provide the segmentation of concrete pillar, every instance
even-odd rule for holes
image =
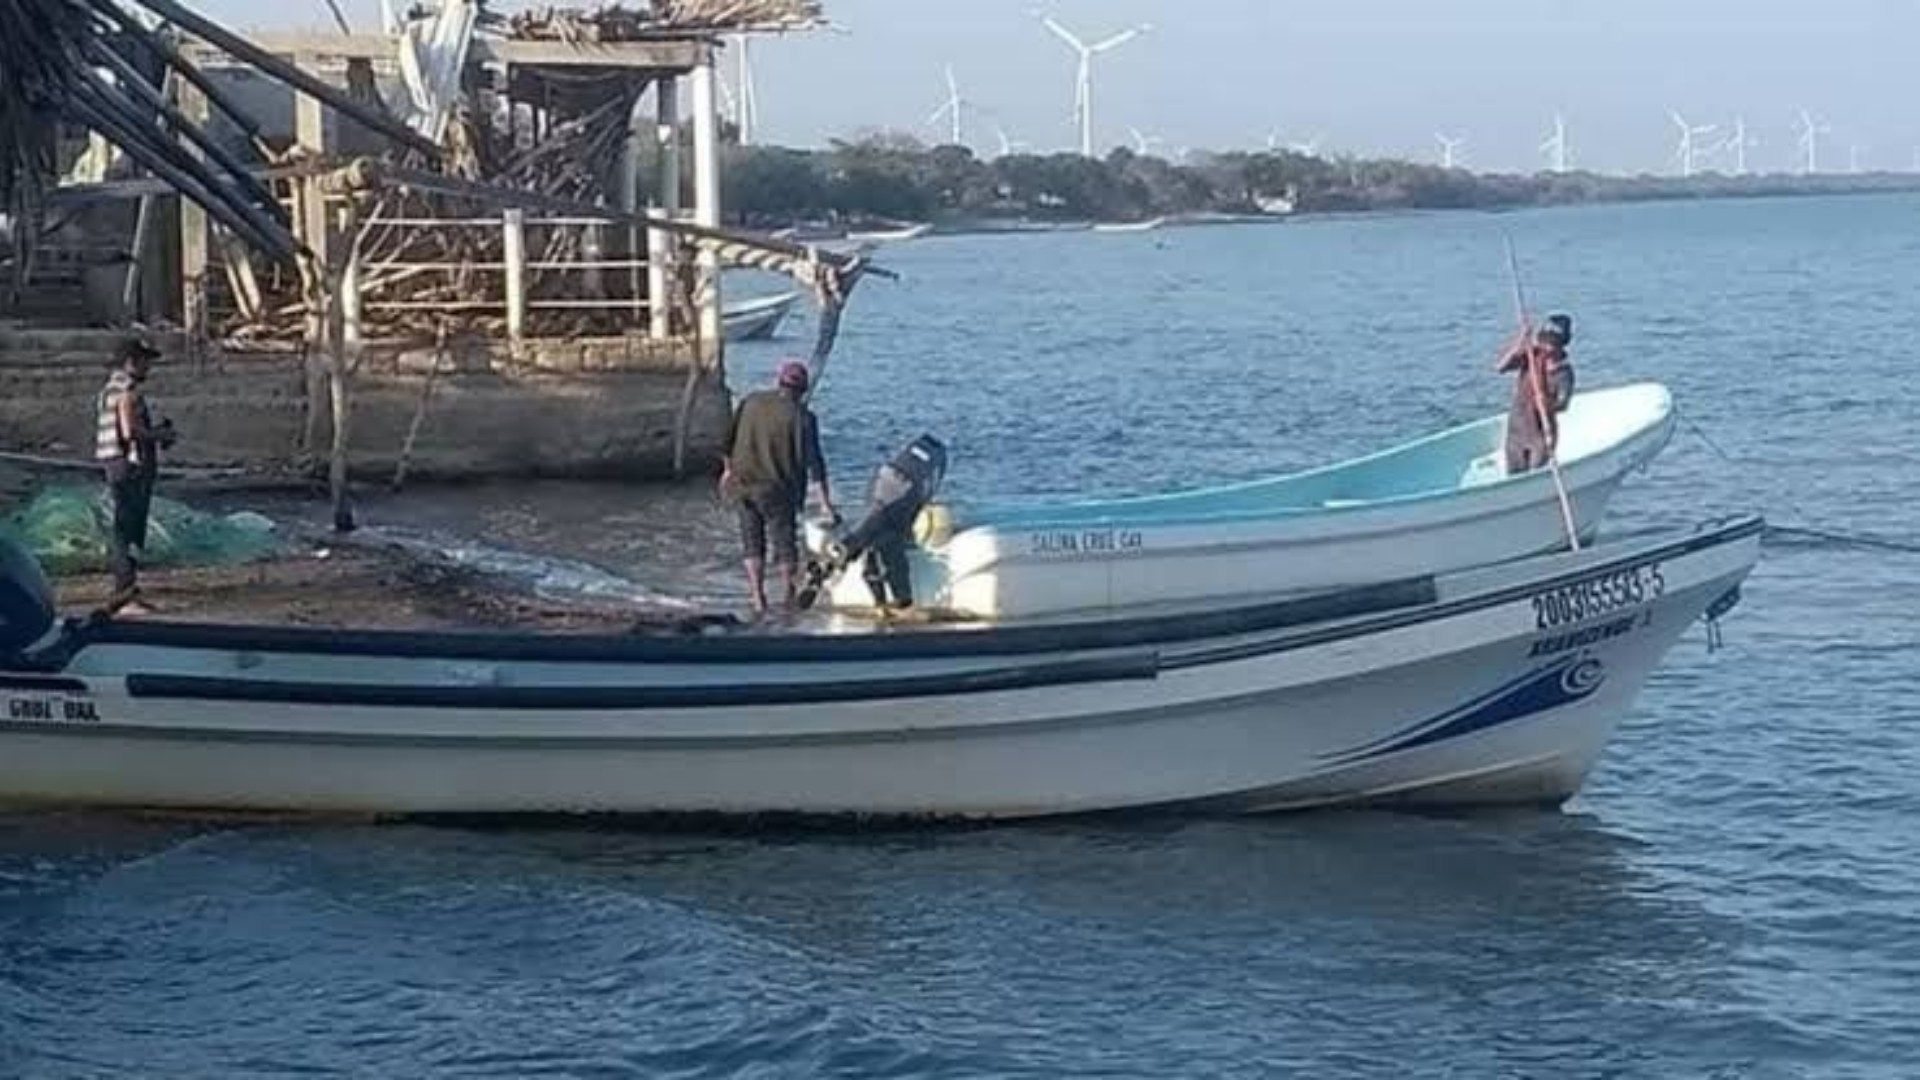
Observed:
[[[676,78],[662,78],[655,83],[656,128],[655,137],[659,155],[654,201],[648,216],[672,219],[680,209],[681,171],[678,136],[679,114],[678,82]],[[670,295],[675,287],[672,274],[674,237],[663,229],[649,229],[648,234],[648,288],[651,336],[657,339],[670,338],[673,332],[673,306]]]
[[[527,311],[524,222],[524,209],[514,207],[503,210],[503,252],[507,335],[512,355],[519,358],[523,346]]]
[[[346,253],[346,263],[341,274],[339,300],[342,312],[342,338],[349,361],[357,364],[363,340],[364,300],[362,291],[363,275],[359,247],[352,236],[346,236],[342,242],[352,245]]]
[[[301,453],[317,456],[320,423],[329,410],[327,383],[329,343],[325,277],[329,271],[331,227],[325,196],[317,176],[294,181],[296,198],[295,235],[314,254],[313,266],[302,268],[303,277],[316,274],[317,280],[302,281],[309,304],[306,320],[306,415],[301,438]],[[295,95],[295,141],[309,159],[322,160],[329,151],[326,109],[318,99],[300,93]]]
[[[297,145],[312,159],[323,159],[330,153],[331,143],[328,135],[326,107],[320,100],[304,94],[296,94],[295,115],[295,133]],[[315,255],[323,266],[328,265],[329,219],[325,202],[318,184],[309,182],[303,185],[303,194],[311,197],[301,199],[299,227],[300,238]]]
[[[204,209],[183,197],[179,202],[180,302],[181,324],[186,336],[189,353],[196,356],[207,329],[207,288],[210,240],[208,215]],[[185,117],[205,129],[210,113],[209,101],[200,90],[184,79],[170,79],[178,107]],[[198,150],[188,146],[187,153],[197,158],[204,157]]]
[[[691,71],[694,174],[694,222],[700,225],[716,228],[720,223],[720,144],[717,105],[717,75],[713,50],[709,46],[700,64]],[[700,245],[696,261],[698,281],[695,291],[700,338],[706,347],[718,350],[721,338],[719,266],[717,254],[709,245]]]
[[[644,95],[637,95],[630,113],[620,159],[616,208],[626,215],[632,216],[640,214],[641,156],[647,125]],[[643,230],[630,225],[623,230],[624,243],[620,246],[621,258],[636,261],[644,257],[646,246]],[[627,295],[637,300],[642,294],[646,282],[642,270],[636,266],[626,273]],[[638,311],[628,313],[637,322]]]

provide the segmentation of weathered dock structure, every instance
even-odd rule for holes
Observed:
[[[241,38],[164,0],[141,0],[178,29],[157,32],[84,2],[119,32],[102,50],[166,151],[225,168],[222,189],[193,194],[137,132],[71,129],[32,244],[15,243],[0,308],[0,449],[59,455],[83,453],[112,340],[129,325],[155,327],[167,348],[154,393],[184,433],[173,461],[298,473],[331,465],[370,477],[541,474],[661,477],[701,467],[717,453],[729,404],[720,309],[722,265],[743,262],[791,273],[829,300],[845,294],[847,262],[786,244],[721,232],[721,143],[717,68],[726,34],[801,29],[818,18],[817,5],[774,0],[492,17],[466,0],[444,0],[437,12],[380,33],[270,33]],[[226,197],[253,190],[264,221],[220,213]],[[97,115],[97,95],[72,93],[79,119]],[[283,221],[293,257],[267,250]]]

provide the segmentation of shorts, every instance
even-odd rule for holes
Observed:
[[[747,492],[740,495],[737,511],[744,557],[749,561],[766,563],[770,546],[772,561],[775,565],[798,566],[798,526],[799,502],[783,492]]]

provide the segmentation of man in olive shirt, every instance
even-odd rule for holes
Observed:
[[[784,606],[791,611],[795,601],[798,558],[798,514],[804,504],[809,479],[818,487],[821,509],[836,520],[816,419],[804,403],[810,380],[807,367],[790,359],[779,366],[775,388],[748,394],[736,408],[729,431],[721,481],[722,492],[736,501],[748,580],[756,613],[766,613],[765,568],[769,548],[782,579]]]

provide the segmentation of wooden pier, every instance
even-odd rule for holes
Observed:
[[[721,133],[717,105],[718,32],[674,33],[627,40],[537,39],[474,33],[459,71],[460,110],[436,140],[394,129],[380,98],[401,83],[401,40],[381,34],[261,34],[239,41],[219,27],[201,27],[177,49],[196,77],[164,79],[152,89],[204,135],[195,152],[268,154],[271,166],[252,170],[284,209],[302,256],[290,264],[263,255],[160,180],[109,168],[113,153],[93,137],[99,171],[55,191],[66,224],[40,240],[40,253],[14,312],[0,312],[0,449],[80,453],[114,335],[87,329],[133,325],[169,327],[153,394],[183,430],[175,461],[300,473],[328,467],[343,498],[346,478],[523,474],[664,477],[701,469],[717,455],[728,405],[721,314],[723,252],[744,238],[721,236]],[[767,250],[791,262],[820,256],[775,243]]]

